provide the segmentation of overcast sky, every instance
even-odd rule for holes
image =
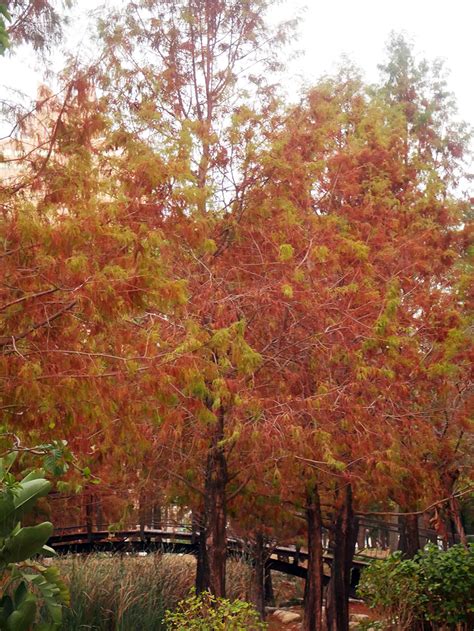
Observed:
[[[382,63],[386,43],[392,30],[405,32],[414,42],[416,51],[430,59],[442,57],[451,71],[449,82],[451,90],[456,94],[460,113],[463,118],[474,125],[474,2],[469,0],[309,0],[293,0],[288,6],[296,7],[307,6],[300,29],[299,45],[306,53],[300,61],[301,71],[309,81],[332,69],[342,54],[346,54],[356,65],[360,66],[369,80],[377,79],[377,64]]]
[[[306,6],[295,47],[303,50],[305,55],[290,63],[289,84],[290,92],[304,81],[310,83],[323,74],[334,69],[341,55],[345,54],[357,65],[361,67],[367,79],[374,81],[377,77],[377,64],[384,59],[384,49],[391,30],[403,31],[413,39],[417,51],[428,58],[442,57],[451,71],[449,87],[456,94],[460,117],[474,125],[474,82],[473,78],[474,48],[474,4],[473,0],[357,0],[289,0],[284,6],[273,9],[272,19],[276,20],[283,16],[290,16]],[[19,50],[13,59],[7,57],[0,60],[0,83],[28,92],[34,96],[41,75],[32,66],[32,58]],[[77,7],[65,43],[77,46],[91,30],[90,21],[85,17],[87,13],[98,6],[97,0],[77,0]],[[109,4],[123,4],[122,0],[108,0]]]

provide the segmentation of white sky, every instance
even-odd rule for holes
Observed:
[[[306,54],[299,60],[300,72],[310,82],[325,72],[331,71],[342,55],[346,54],[357,65],[361,67],[367,79],[374,80],[378,77],[377,65],[384,60],[385,46],[391,31],[403,32],[414,41],[416,51],[429,59],[443,57],[450,71],[449,86],[456,96],[461,117],[474,125],[474,0],[368,0],[293,0],[287,4],[295,11],[296,7],[307,6],[301,26],[299,46]]]
[[[326,72],[332,71],[344,53],[357,65],[361,67],[367,79],[374,81],[377,77],[377,64],[383,61],[385,44],[391,30],[403,31],[414,40],[416,50],[428,58],[442,57],[451,71],[449,86],[457,98],[460,117],[474,125],[474,4],[472,0],[345,0],[288,0],[284,6],[273,9],[272,20],[295,14],[302,6],[306,8],[295,47],[304,51],[304,55],[289,64],[289,92],[295,85],[295,90],[304,81],[310,83]],[[38,83],[41,79],[39,72],[34,70],[31,57],[20,50],[13,59],[7,56],[0,60],[0,84],[22,90],[34,96]],[[81,47],[80,42],[91,30],[90,23],[84,16],[100,4],[97,0],[77,0],[77,8],[67,35],[66,44]],[[123,3],[123,0],[108,0],[109,4]]]

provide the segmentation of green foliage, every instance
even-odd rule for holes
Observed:
[[[372,562],[362,575],[358,590],[360,596],[373,608],[380,612],[387,621],[391,622],[396,620],[401,629],[408,629],[414,620],[420,619],[421,613],[421,603],[419,591],[419,578],[417,574],[418,564],[413,560],[403,560],[400,552],[396,552],[387,559]]]
[[[240,600],[231,601],[223,598],[217,598],[208,592],[198,595],[193,593],[187,598],[179,602],[175,612],[167,610],[165,617],[165,622],[167,629],[178,631],[184,629],[191,631],[256,631],[268,628],[260,619],[256,611],[251,604]]]
[[[52,630],[60,628],[62,620],[62,603],[68,603],[68,594],[56,568],[43,565],[31,559],[37,555],[50,556],[55,552],[46,545],[53,532],[53,526],[49,521],[28,527],[21,527],[21,519],[33,510],[38,500],[48,494],[52,484],[44,478],[44,469],[33,470],[18,483],[10,471],[17,457],[17,452],[12,452],[0,459],[0,578],[2,585],[2,592],[0,602],[0,630],[17,631],[26,631],[32,628],[37,619],[39,607],[43,606],[47,613],[47,622],[39,628]],[[39,452],[45,454],[45,460],[52,457],[47,448]],[[54,468],[57,463],[54,458]]]
[[[419,571],[425,597],[424,606],[424,614],[429,621],[441,625],[445,624],[474,623],[474,544],[470,544],[468,549],[461,545],[454,546],[445,552],[440,551],[433,545],[427,547],[418,555]]]
[[[410,629],[417,622],[429,622],[436,628],[440,626],[462,624],[470,625],[474,620],[474,545],[470,544],[469,549],[457,544],[445,552],[432,545],[428,545],[412,559],[403,559],[400,552],[395,553],[387,559],[374,561],[363,573],[359,589],[360,596],[365,599],[369,606],[379,611],[388,624],[396,623],[399,629]]]
[[[279,255],[280,261],[284,262],[288,261],[292,259],[294,254],[294,249],[292,245],[290,244],[282,244],[280,247],[279,251]]]
[[[0,3],[0,54],[4,54],[9,45],[9,39],[6,25],[6,21],[11,21],[11,17],[9,13],[5,4]]]

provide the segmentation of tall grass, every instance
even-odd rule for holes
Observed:
[[[162,621],[166,610],[174,608],[179,600],[187,596],[194,583],[195,559],[188,555],[156,554],[144,556],[110,555],[98,554],[87,556],[72,556],[63,558],[58,561],[61,573],[69,587],[71,595],[71,605],[64,613],[64,622],[62,627],[64,631],[94,630],[99,631],[160,631],[166,629]],[[250,581],[250,570],[244,562],[231,560],[228,564],[227,583],[228,595],[231,599],[248,597]]]

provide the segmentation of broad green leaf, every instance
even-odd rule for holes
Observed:
[[[4,479],[5,476],[9,471],[12,466],[16,460],[17,456],[17,452],[11,452],[0,459],[0,479]]]
[[[35,595],[30,593],[23,601],[19,608],[12,612],[7,621],[7,627],[8,631],[25,631],[31,628],[34,622],[36,613],[36,599]]]
[[[51,547],[47,545],[44,545],[42,548],[41,553],[43,556],[48,557],[53,557],[57,556],[57,552]]]
[[[69,592],[65,584],[62,580],[56,567],[48,567],[39,574],[29,577],[31,581],[41,593],[42,598],[54,623],[59,625],[62,621],[62,604],[68,605],[70,601]]]
[[[44,522],[35,526],[22,528],[19,531],[15,536],[8,539],[2,550],[0,550],[0,559],[7,563],[14,563],[28,559],[32,556],[41,552],[42,548],[53,533],[53,525],[49,522]]]
[[[11,597],[6,593],[0,601],[0,626],[1,624],[3,629],[5,627],[8,618],[11,614],[13,610],[13,602]]]
[[[28,592],[26,584],[23,580],[18,585],[15,591],[14,598],[15,607],[18,609],[27,596]]]
[[[7,9],[7,7],[2,3],[0,3],[0,14],[4,16],[8,21],[11,21],[11,16]]]
[[[0,537],[5,537],[11,533],[16,523],[16,518],[13,492],[9,488],[0,495]]]
[[[30,510],[38,499],[47,495],[49,492],[52,486],[50,482],[42,478],[40,479],[36,479],[30,480],[21,485],[14,498],[14,502],[17,519]]]
[[[45,470],[43,469],[37,469],[33,470],[22,479],[21,482],[22,485],[30,481],[44,478],[45,476]]]

